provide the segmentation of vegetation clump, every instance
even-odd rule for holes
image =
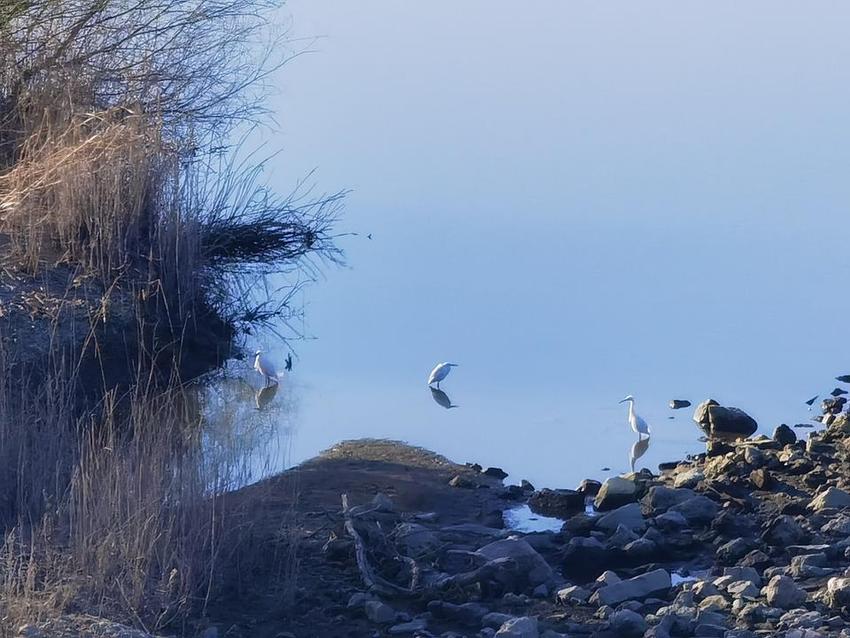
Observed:
[[[246,528],[218,508],[232,469],[205,462],[201,427],[205,411],[189,382],[238,355],[243,336],[254,327],[288,318],[294,283],[274,302],[264,293],[267,275],[315,269],[316,260],[340,261],[331,230],[343,196],[277,195],[258,183],[261,165],[236,161],[230,142],[263,114],[264,79],[284,61],[282,36],[275,36],[270,19],[277,2],[255,0],[22,0],[0,3],[0,523],[5,531],[4,560],[0,561],[0,593],[7,623],[50,610],[78,609],[113,614],[141,626],[154,627],[175,623],[208,602]]]

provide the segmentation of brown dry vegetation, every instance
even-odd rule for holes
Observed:
[[[5,537],[0,558],[0,615],[3,627],[70,609],[108,615],[147,628],[185,626],[186,618],[198,613],[235,570],[252,562],[240,540],[250,534],[250,522],[224,507],[223,492],[231,487],[237,459],[206,459],[201,433],[204,410],[192,381],[237,353],[244,332],[293,312],[285,300],[272,303],[261,294],[265,275],[340,259],[330,234],[341,197],[279,197],[257,184],[259,166],[234,164],[226,147],[236,128],[262,114],[262,79],[282,60],[268,56],[282,40],[273,37],[265,18],[276,3],[259,0],[0,0],[0,521]]]

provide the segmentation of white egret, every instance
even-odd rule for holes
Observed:
[[[458,364],[446,362],[437,364],[431,372],[428,381],[429,386],[436,383],[438,389],[440,387],[440,383],[449,373],[452,367],[458,366]]]
[[[629,406],[628,420],[631,427],[637,434],[638,432],[640,438],[642,434],[650,435],[650,428],[646,421],[634,411],[634,398],[631,394],[622,399],[619,403],[628,402]]]
[[[264,353],[258,349],[255,353],[254,369],[264,376],[267,384],[271,383],[278,384],[278,375],[275,366]]]

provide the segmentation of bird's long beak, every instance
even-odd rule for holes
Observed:
[[[619,403],[627,402],[628,400],[629,399],[624,399],[618,402]]]

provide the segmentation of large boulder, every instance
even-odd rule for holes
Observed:
[[[769,605],[783,609],[791,609],[801,607],[806,599],[806,592],[796,584],[792,578],[782,575],[775,575],[765,587],[763,591]]]
[[[804,542],[808,539],[809,535],[803,527],[792,517],[788,515],[781,515],[771,521],[762,535],[762,539],[769,545],[782,548],[797,544]]]
[[[603,605],[615,606],[622,602],[629,600],[639,600],[654,595],[665,594],[671,588],[671,577],[669,573],[661,568],[635,577],[608,585],[597,590],[590,601]]]
[[[832,577],[827,583],[826,593],[824,597],[827,604],[832,607],[837,608],[847,607],[850,603],[850,578],[844,577]]]
[[[607,569],[617,559],[615,552],[607,550],[605,545],[597,539],[592,537],[572,537],[563,550],[563,571],[570,576],[584,577],[595,576]]]
[[[629,638],[638,638],[643,636],[647,628],[647,622],[642,616],[634,611],[627,609],[623,609],[613,613],[608,619],[612,629],[618,637]]]
[[[850,493],[844,491],[834,487],[830,487],[817,495],[811,502],[808,507],[816,512],[824,509],[842,509],[850,507]]]
[[[676,489],[664,486],[653,486],[649,490],[646,496],[642,499],[643,511],[648,515],[658,515],[667,511],[672,507],[692,498],[698,495],[693,490],[684,488]]]
[[[565,519],[585,508],[584,496],[580,491],[565,489],[552,490],[545,488],[533,493],[527,503],[533,512],[544,516]]]
[[[595,499],[595,505],[598,510],[610,510],[638,500],[640,488],[635,481],[619,476],[609,478],[604,482]]]
[[[523,539],[505,539],[491,543],[480,548],[476,553],[488,561],[504,558],[511,558],[517,566],[516,572],[517,576],[516,588],[523,589],[536,586],[545,583],[553,577],[553,572],[546,560]]]
[[[692,525],[700,524],[707,525],[711,523],[719,510],[719,506],[709,498],[702,495],[697,495],[670,508],[670,512],[678,512]]]
[[[597,519],[596,528],[608,531],[615,531],[621,525],[630,530],[635,531],[642,531],[647,527],[639,503],[633,502],[608,512]]]
[[[745,412],[738,408],[722,406],[712,398],[698,405],[692,418],[702,430],[709,436],[714,436],[726,438],[745,438],[753,434],[758,428],[757,422]]]

